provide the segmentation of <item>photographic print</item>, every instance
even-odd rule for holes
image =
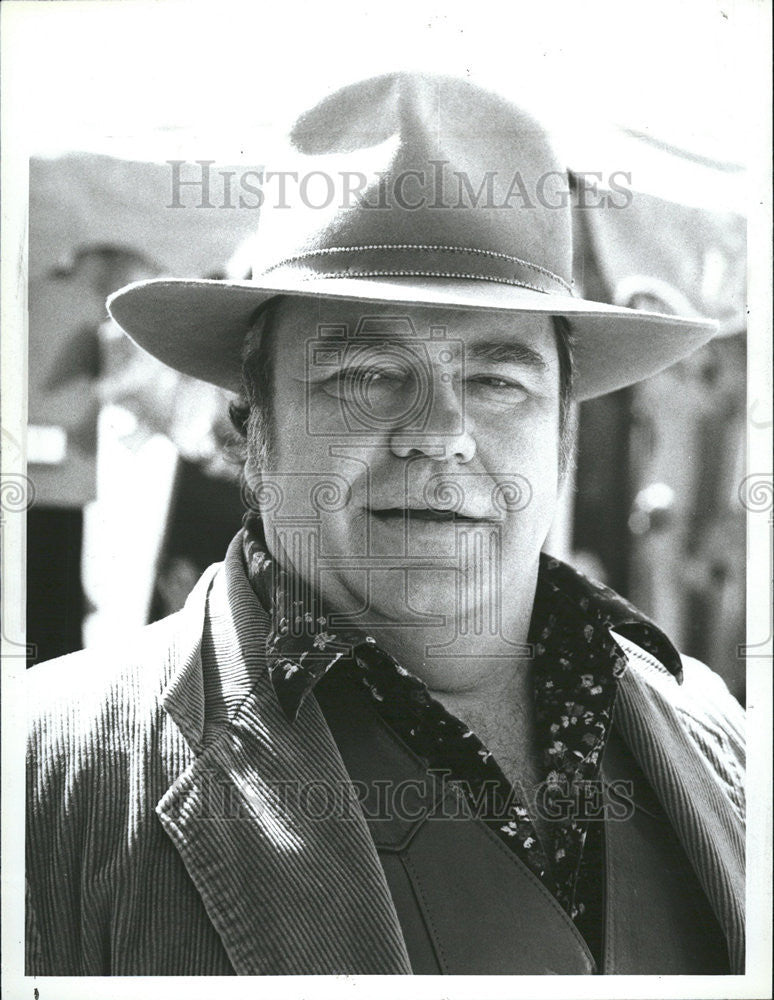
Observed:
[[[8,997],[207,996],[224,989],[287,996],[391,991],[398,974],[417,995],[744,997],[769,990],[772,484],[771,480],[768,7],[758,2],[396,5],[391,6],[56,2],[3,4],[3,965]]]

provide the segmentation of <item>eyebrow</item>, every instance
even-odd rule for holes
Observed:
[[[531,369],[541,374],[549,372],[550,364],[543,354],[531,347],[518,341],[494,339],[477,341],[467,346],[465,350],[466,363],[473,361],[486,361],[496,364],[512,364]],[[349,341],[347,346],[351,347],[355,343],[359,347],[366,345],[377,350],[385,346],[393,346],[396,342],[394,337],[384,336],[377,334],[366,338],[358,338],[354,341]],[[334,350],[327,364],[332,365],[344,359]],[[414,345],[416,340],[400,337],[397,342]]]
[[[514,341],[478,341],[469,346],[467,353],[469,360],[482,360],[497,363],[510,363],[530,367],[544,372],[549,368],[549,364],[545,357],[538,351],[524,344]]]

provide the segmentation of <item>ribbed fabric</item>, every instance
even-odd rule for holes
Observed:
[[[27,972],[40,975],[185,975],[321,973],[407,973],[411,971],[395,910],[365,820],[357,809],[318,818],[292,797],[281,803],[282,782],[320,782],[347,797],[348,781],[341,758],[316,702],[309,698],[294,727],[283,717],[268,679],[263,641],[269,624],[245,576],[238,547],[230,546],[224,569],[208,569],[181,613],[146,629],[126,648],[76,654],[29,670],[30,766],[27,848],[28,909]],[[617,636],[630,660],[615,719],[668,813],[728,938],[734,972],[743,970],[742,721],[721,681],[702,666],[687,660],[684,687],[634,644]]]
[[[231,551],[224,572],[207,571],[181,613],[143,631],[137,643],[111,665],[104,652],[75,654],[33,670],[30,709],[32,715],[28,823],[28,973],[40,975],[402,973],[411,972],[400,928],[377,854],[360,811],[349,808],[343,822],[337,814],[319,820],[291,798],[285,807],[276,799],[283,782],[323,782],[348,801],[346,771],[316,703],[310,702],[294,728],[282,717],[266,673],[264,643],[267,621],[241,569],[240,553]]]
[[[742,974],[745,966],[745,888],[744,715],[740,706],[730,697],[719,677],[698,661],[684,656],[684,684],[678,690],[654,659],[629,641],[617,636],[636,671],[621,680],[617,720],[623,734],[660,799],[727,938],[731,972]]]
[[[235,971],[178,854],[153,813],[157,800],[193,759],[192,751],[158,704],[164,678],[159,668],[167,659],[158,653],[169,645],[177,621],[170,620],[144,631],[137,646],[116,657],[82,652],[30,670],[30,710],[34,718],[31,732],[27,846],[28,924],[34,931],[28,942],[27,974],[48,975],[182,975],[195,970],[203,974],[228,975]]]

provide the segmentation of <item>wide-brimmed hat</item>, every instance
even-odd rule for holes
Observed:
[[[298,118],[291,130],[286,154],[261,173],[262,186],[256,187],[257,171],[244,191],[262,201],[250,280],[154,280],[135,283],[115,293],[107,302],[112,316],[139,345],[172,368],[232,391],[240,390],[242,345],[257,309],[274,295],[307,296],[389,303],[566,316],[575,335],[576,397],[583,400],[634,383],[675,363],[711,338],[716,328],[712,321],[642,312],[577,297],[572,283],[572,208],[567,173],[551,148],[545,129],[513,104],[466,81],[401,72],[359,82],[334,93]],[[620,199],[609,210],[625,210],[626,199]]]

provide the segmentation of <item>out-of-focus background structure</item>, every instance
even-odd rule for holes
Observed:
[[[745,470],[746,392],[746,216],[747,148],[733,107],[746,87],[740,55],[748,26],[746,5],[686,4],[678,21],[667,5],[634,7],[615,50],[602,47],[584,12],[571,8],[505,45],[493,14],[471,27],[439,14],[383,36],[378,55],[360,50],[371,35],[366,15],[344,36],[328,31],[321,11],[302,5],[297,24],[266,24],[257,47],[270,61],[261,67],[242,34],[218,25],[197,29],[194,51],[210,54],[206,84],[193,72],[204,63],[183,55],[183,79],[161,75],[152,101],[145,81],[138,100],[123,76],[130,66],[117,48],[109,61],[95,45],[91,71],[71,62],[70,94],[89,93],[88,114],[68,117],[60,95],[50,95],[51,107],[31,110],[39,129],[31,148],[29,250],[29,470],[37,495],[28,517],[27,635],[38,661],[108,639],[179,608],[203,567],[221,558],[242,517],[236,466],[223,454],[229,435],[225,394],[172,373],[137,350],[110,324],[103,304],[107,294],[130,281],[159,275],[222,277],[257,224],[257,210],[224,209],[221,189],[206,209],[196,188],[187,190],[183,208],[172,208],[172,160],[184,161],[185,177],[202,176],[196,161],[209,160],[212,174],[262,165],[273,126],[299,102],[360,76],[398,68],[422,68],[468,76],[544,114],[574,179],[576,283],[583,296],[638,308],[713,317],[721,335],[690,359],[642,384],[580,406],[576,466],[551,543],[552,551],[617,589],[656,619],[682,650],[711,664],[743,700],[745,672],[737,651],[745,635],[745,512],[737,492]],[[620,170],[633,197],[625,211],[596,211],[586,193]],[[176,37],[171,3],[143,35],[148,67],[169,56],[160,43]],[[139,44],[130,16],[112,12],[103,27],[124,25]],[[304,34],[306,63],[293,53],[293,31]],[[409,37],[411,50],[381,51]],[[347,65],[330,59],[344,45]],[[316,31],[321,51],[309,49]]]

